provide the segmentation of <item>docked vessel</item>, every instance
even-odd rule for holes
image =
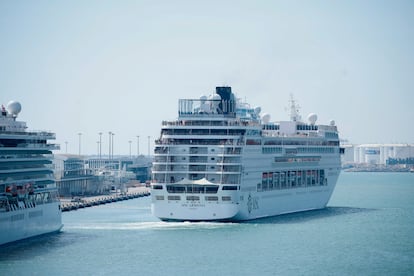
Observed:
[[[59,149],[57,144],[48,144],[48,140],[55,139],[55,134],[43,131],[28,131],[25,122],[17,121],[17,117],[22,108],[18,102],[10,102],[6,108],[2,105],[0,117],[0,245],[35,236],[59,231],[62,227],[60,204],[58,199],[56,186],[53,174],[52,160],[52,150]]]
[[[152,200],[151,205],[152,213],[161,220],[172,221],[241,221],[289,213],[323,208],[327,205],[336,184],[340,171],[340,148],[337,128],[333,120],[327,125],[316,125],[317,114],[309,114],[307,123],[301,121],[297,105],[292,98],[290,105],[290,121],[271,122],[269,114],[261,114],[260,108],[253,108],[235,97],[230,87],[216,87],[216,95],[203,96],[199,99],[179,99],[178,120],[162,122],[161,134],[155,146],[151,192]]]

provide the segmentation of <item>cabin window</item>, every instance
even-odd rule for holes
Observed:
[[[214,186],[210,187],[208,185],[205,189],[205,192],[208,193],[217,193],[219,187],[218,186]]]
[[[205,199],[207,201],[218,201],[218,197],[216,196],[206,196]]]
[[[181,199],[180,196],[172,195],[174,196],[168,196],[168,200],[173,201],[179,201]]]
[[[185,198],[189,201],[199,201],[200,199],[200,197],[198,196],[188,196]]]
[[[237,186],[224,186],[223,185],[222,190],[237,190]]]

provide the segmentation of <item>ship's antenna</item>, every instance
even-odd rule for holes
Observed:
[[[292,93],[290,95],[290,101],[289,99],[290,108],[289,106],[290,112],[290,120],[293,121],[301,121],[301,117],[299,113],[300,107],[295,100]]]

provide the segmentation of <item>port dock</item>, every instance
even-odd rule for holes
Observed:
[[[150,195],[150,189],[146,187],[136,187],[132,188],[129,188],[126,193],[115,193],[107,195],[92,196],[86,197],[64,198],[60,198],[61,204],[61,208],[62,212],[67,212],[89,207],[97,206],[125,200],[148,196]]]

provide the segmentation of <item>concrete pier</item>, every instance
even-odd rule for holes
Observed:
[[[119,201],[142,197],[150,195],[150,189],[146,187],[136,187],[132,188],[128,188],[128,192],[121,194],[117,194],[103,195],[87,197],[65,198],[60,198],[62,212],[71,211],[94,206],[106,204]]]

